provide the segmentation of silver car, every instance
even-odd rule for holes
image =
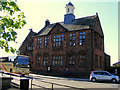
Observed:
[[[110,74],[109,72],[105,71],[92,71],[90,75],[90,79],[92,82],[101,81],[110,81],[114,83],[119,82],[119,80],[120,80],[118,76]]]

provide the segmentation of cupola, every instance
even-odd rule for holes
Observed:
[[[67,4],[66,5],[65,9],[66,7],[66,14],[74,14],[74,9],[75,9],[73,4],[70,2]]]
[[[75,9],[74,5],[70,2],[67,4],[66,5],[65,9],[66,7],[66,14],[64,16],[64,24],[71,24],[74,19],[75,19],[74,10]]]

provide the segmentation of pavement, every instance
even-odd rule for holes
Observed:
[[[79,78],[65,78],[69,80],[81,81],[91,81],[89,79]]]
[[[50,76],[48,76],[37,74],[30,74],[30,75],[38,77],[36,76],[40,76],[41,78],[45,78],[58,79],[65,79],[78,81],[91,81],[89,79],[81,78],[75,78],[63,77]]]

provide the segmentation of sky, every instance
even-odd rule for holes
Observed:
[[[26,19],[25,19],[27,23],[21,30],[17,30],[18,36],[17,40],[15,41],[19,42],[17,44],[11,43],[12,46],[16,48],[18,48],[22,43],[26,37],[29,33],[30,32],[29,29],[32,28],[34,32],[38,32],[44,27],[46,18],[47,19],[50,20],[50,23],[54,23],[63,21],[64,20],[64,16],[66,13],[65,5],[69,3],[69,1],[71,1],[72,2],[75,8],[74,14],[76,19],[79,18],[94,15],[96,14],[96,12],[98,13],[101,24],[104,34],[104,38],[105,52],[109,55],[111,56],[111,65],[116,62],[118,61],[118,56],[120,60],[120,56],[118,54],[118,9],[118,0],[21,0],[17,0],[17,4],[18,4],[22,12],[24,12]],[[0,56],[8,56],[12,55],[11,53],[7,53],[3,50],[0,50]]]

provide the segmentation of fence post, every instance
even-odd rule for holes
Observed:
[[[52,84],[52,90],[53,90],[53,82]]]
[[[31,90],[32,88],[32,83],[33,79],[31,79]]]

